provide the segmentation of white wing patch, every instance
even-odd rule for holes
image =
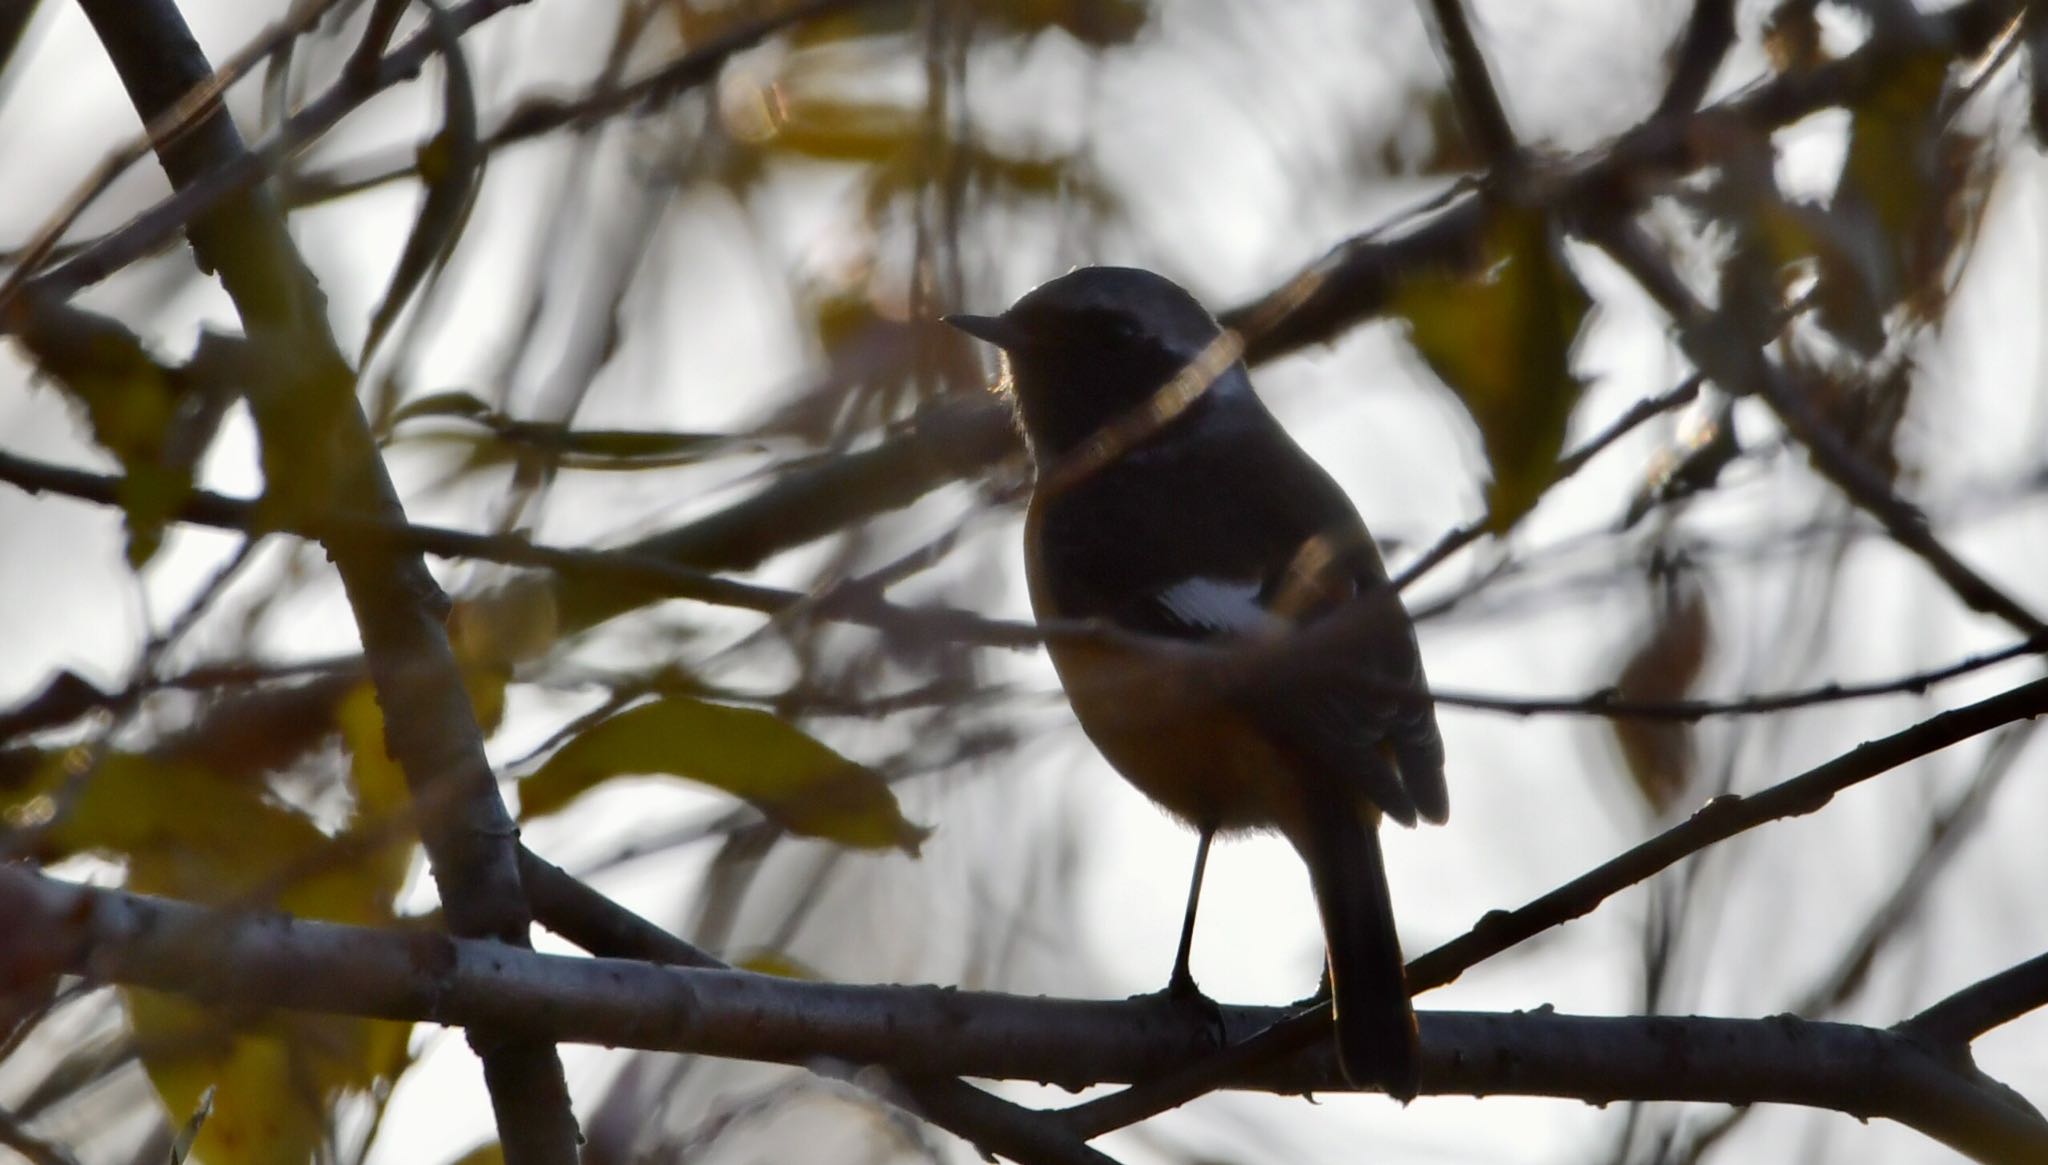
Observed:
[[[1243,634],[1278,627],[1283,621],[1259,603],[1260,584],[1254,580],[1195,577],[1178,583],[1159,594],[1156,600],[1178,620],[1190,625],[1230,634]]]

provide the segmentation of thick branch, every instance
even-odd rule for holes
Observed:
[[[451,930],[520,947],[528,944],[528,915],[518,876],[514,825],[497,792],[474,715],[442,621],[446,602],[417,552],[398,549],[383,539],[351,536],[347,527],[323,527],[323,541],[347,592],[385,723],[386,748],[404,772],[416,803],[433,809],[420,815],[422,837]],[[261,435],[267,494],[277,511],[324,519],[331,513],[402,526],[405,516],[354,396],[354,375],[330,331],[318,282],[300,259],[276,202],[263,187],[251,186],[214,203],[192,223],[191,238],[201,265],[216,272],[236,306],[256,360],[247,388]],[[145,125],[214,81],[212,69],[171,0],[80,0]],[[483,1065],[507,1158],[516,1165],[574,1162],[578,1137],[560,1064],[552,1046],[477,1030],[469,1033]],[[224,169],[261,168],[219,100],[182,134],[154,144],[173,186],[187,191]]]
[[[1047,1081],[1071,1087],[1152,1076],[1208,1049],[1208,1023],[1158,1001],[1071,1001],[916,987],[818,984],[747,973],[542,955],[434,933],[403,934],[264,915],[228,915],[177,902],[66,884],[20,868],[0,868],[0,945],[10,974],[63,970],[204,999],[522,1031],[533,1038],[799,1063],[820,1057],[966,1075]],[[1426,1093],[1467,1095],[1528,1094],[1608,1102],[1629,1098],[1802,1104],[1902,1122],[1982,1161],[2038,1161],[2048,1154],[2048,1122],[1997,1083],[1892,1032],[1794,1019],[1592,1018],[1539,1012],[1511,1014],[1432,1013],[1423,1017]],[[1345,1088],[1327,1048],[1228,1082],[1231,1086],[1283,1092]],[[1226,1037],[1240,1041],[1281,1016],[1275,1009],[1226,1007],[1219,1014]]]
[[[1038,1165],[1115,1165],[1112,1159],[1090,1148],[1055,1115],[1040,1113],[992,1095],[955,1078],[901,1072],[880,1083],[854,1075],[870,1088],[877,1088],[888,1100],[956,1134],[983,1152]],[[725,963],[603,896],[571,875],[522,847],[521,870],[538,921],[593,954],[609,958],[637,958],[663,965],[728,969]]]

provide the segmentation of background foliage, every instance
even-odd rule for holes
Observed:
[[[197,104],[143,132],[82,6],[25,0],[0,11],[3,284],[0,497],[0,784],[7,858],[151,894],[375,926],[437,925],[409,788],[366,664],[363,604],[328,562],[395,544],[431,555],[467,700],[529,845],[728,961],[789,976],[1105,997],[1152,989],[1166,970],[1189,845],[1111,778],[1078,736],[1025,626],[1015,549],[1026,470],[978,353],[936,317],[997,307],[1078,261],[1135,262],[1181,279],[1243,330],[1264,396],[1355,497],[1409,587],[1450,745],[1455,824],[1388,842],[1411,955],[1661,832],[1719,794],[1756,792],[1872,738],[2033,677],[2043,595],[2039,18],[2022,3],[1476,3],[1463,53],[1457,4],[1151,4],[1133,0],[182,4],[324,301],[216,277],[205,231],[233,232],[246,184],[175,196],[149,152],[176,150]],[[1422,999],[1427,1008],[1822,1017],[1886,1026],[2043,948],[2044,791],[2026,719],[1842,795],[1822,813],[1740,834]],[[75,981],[0,982],[13,1034],[0,1059],[0,1142],[50,1160],[160,1159],[190,1122],[203,1161],[454,1160],[494,1135],[468,1052],[442,1029],[192,1002]],[[1123,1160],[1342,1159],[1366,1137],[1390,1160],[1946,1159],[1915,1133],[1810,1110],[1519,1100],[1300,1100],[1220,1095],[1101,1142]],[[588,1160],[968,1157],[968,1147],[837,1082],[776,1067],[578,1049],[567,1057]],[[1221,1000],[1281,1002],[1311,990],[1321,952],[1305,885],[1283,848],[1253,841],[1226,851],[1212,877],[1196,971]],[[1984,1071],[2037,1100],[2048,1093],[2040,1018],[2030,1015],[1972,1045]],[[334,498],[368,497],[344,435],[354,399],[413,529],[338,515]],[[275,339],[317,318],[332,357]]]

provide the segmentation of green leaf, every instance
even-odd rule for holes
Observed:
[[[896,847],[914,855],[930,830],[907,821],[881,775],[844,757],[771,713],[681,697],[670,697],[637,706],[601,722],[576,736],[521,785],[522,816],[530,818],[557,811],[583,792],[612,777],[627,774],[663,774],[709,785],[745,799],[769,818],[793,832],[863,848]]]
[[[437,42],[443,66],[443,127],[417,151],[418,170],[424,191],[416,217],[385,293],[372,316],[359,364],[366,367],[371,354],[421,284],[445,263],[466,226],[485,163],[485,152],[478,138],[475,95],[459,33],[440,4],[428,2],[427,34]]]
[[[1393,296],[1392,309],[1407,320],[1411,341],[1439,378],[1455,393],[1477,425],[1494,477],[1489,494],[1489,529],[1504,534],[1532,508],[1553,480],[1569,419],[1584,386],[1570,368],[1572,349],[1589,310],[1590,300],[1557,253],[1545,217],[1533,210],[1502,210],[1483,242],[1479,274],[1426,271],[1404,281]]]
[[[280,909],[293,916],[375,926],[392,922],[391,906],[409,865],[409,844],[339,845],[302,813],[271,800],[263,784],[184,760],[117,752],[94,759],[83,748],[45,752],[26,780],[9,789],[8,818],[30,824],[41,821],[34,856],[46,861],[90,852],[126,863],[131,890],[235,908]],[[305,1163],[324,1141],[339,1096],[367,1094],[380,1104],[378,1082],[394,1079],[408,1066],[409,1023],[251,1008],[238,1002],[219,1007],[136,987],[121,990],[142,1062],[174,1124],[206,1109],[211,1114],[194,1127],[193,1156],[209,1165]]]
[[[188,392],[179,371],[156,361],[145,349],[139,337],[114,321],[30,295],[19,299],[10,327],[44,372],[82,407],[95,440],[118,459],[126,474],[116,493],[125,513],[129,539],[126,553],[132,566],[141,567],[159,547],[165,524],[192,492],[192,467],[168,453],[178,409]]]

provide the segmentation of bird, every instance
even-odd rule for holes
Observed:
[[[1199,996],[1189,969],[1196,908],[1211,843],[1217,835],[1277,830],[1305,862],[1323,923],[1338,1065],[1354,1087],[1376,1086],[1405,1103],[1419,1091],[1420,1045],[1378,835],[1379,820],[1442,823],[1448,816],[1444,750],[1413,625],[1365,525],[1339,484],[1298,446],[1255,394],[1236,334],[1223,328],[1192,294],[1160,274],[1131,267],[1084,266],[1036,287],[998,315],[950,314],[946,323],[1001,350],[1001,389],[1010,397],[1036,472],[1024,524],[1027,585],[1035,614],[1057,674],[1083,731],[1121,776],[1200,837],[1169,994]]]

